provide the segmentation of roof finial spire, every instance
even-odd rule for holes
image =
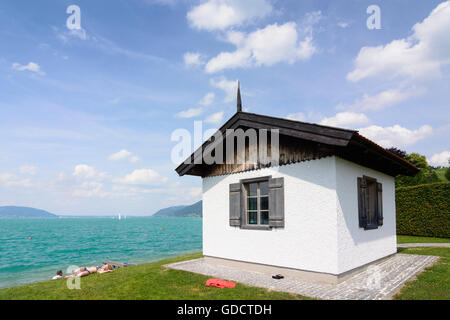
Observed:
[[[238,81],[238,85],[237,100],[237,112],[242,112],[242,102],[240,88],[240,81]]]

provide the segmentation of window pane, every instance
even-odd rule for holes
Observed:
[[[269,208],[269,203],[268,205],[269,199],[266,195],[265,197],[261,197],[260,200],[261,201],[260,204],[260,210],[268,210]]]
[[[257,196],[257,191],[258,185],[257,183],[253,183],[248,185],[248,195],[251,196]]]
[[[249,219],[248,223],[252,225],[258,224],[257,223],[257,212],[248,212],[248,221]]]
[[[263,196],[268,195],[269,193],[269,185],[268,181],[264,182],[261,182],[260,185],[260,195]]]
[[[269,223],[269,212],[267,211],[261,211],[260,216],[260,224],[264,225],[268,225]]]
[[[257,210],[257,199],[256,197],[254,198],[248,198],[248,206],[247,210]]]

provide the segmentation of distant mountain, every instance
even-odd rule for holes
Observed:
[[[185,207],[175,212],[174,215],[176,217],[202,217],[202,201],[200,201],[190,206]]]
[[[200,201],[190,206],[181,206],[171,207],[160,210],[152,216],[155,217],[201,217],[202,215],[202,201]]]
[[[5,207],[0,207],[0,218],[58,218],[58,216],[43,210],[32,208],[26,207],[4,206]]]
[[[153,216],[154,217],[165,217],[170,216],[176,212],[177,211],[182,209],[186,207],[187,206],[172,206],[174,207],[170,207],[162,209],[156,212]]]

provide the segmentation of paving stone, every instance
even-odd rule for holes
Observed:
[[[407,281],[411,280],[428,266],[437,261],[438,257],[430,256],[402,254],[396,254],[388,259],[379,263],[375,264],[370,268],[355,275],[343,282],[335,285],[319,283],[291,278],[287,277],[281,280],[273,280],[270,275],[253,271],[239,269],[207,263],[203,258],[175,263],[166,265],[166,267],[210,276],[215,278],[219,278],[233,281],[248,285],[297,294],[314,298],[336,300],[361,300],[366,299],[375,300],[390,299]]]

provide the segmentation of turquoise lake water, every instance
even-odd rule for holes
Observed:
[[[72,265],[80,266],[95,266],[106,260],[139,264],[191,252],[200,252],[202,248],[202,220],[198,218],[130,218],[123,220],[101,218],[97,219],[91,218],[73,219],[69,217],[59,219],[0,219],[0,288],[14,286],[39,281],[48,280],[55,275],[57,270],[61,270],[65,273],[68,267]]]

